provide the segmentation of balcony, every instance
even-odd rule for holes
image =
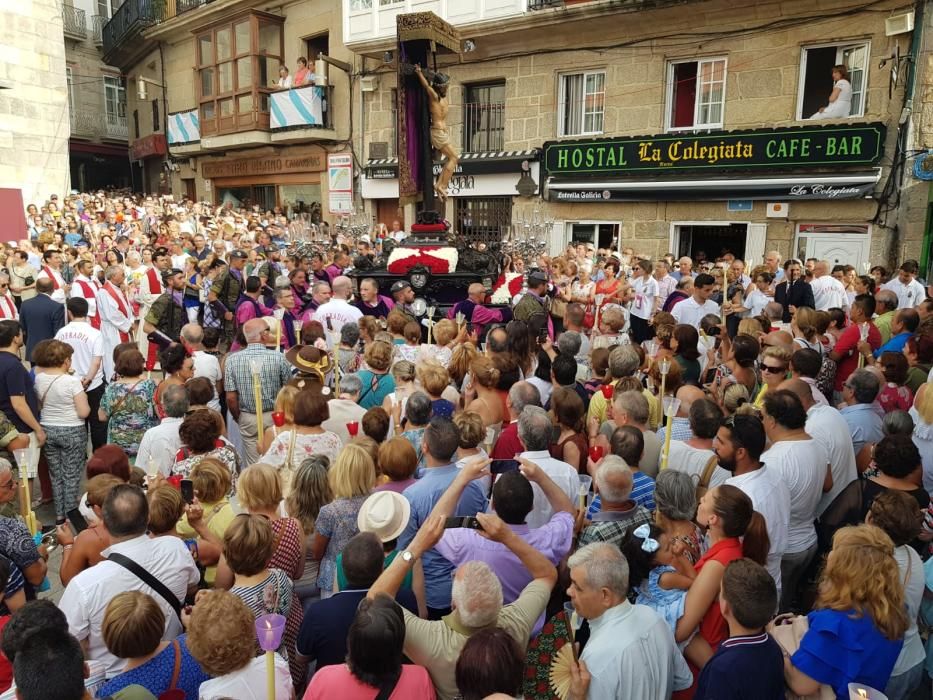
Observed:
[[[110,114],[84,109],[72,110],[70,114],[71,137],[90,140],[97,140],[126,141],[128,134],[126,117],[115,114]]]
[[[270,127],[272,131],[303,128],[332,128],[331,116],[328,106],[333,86],[306,86],[270,93],[270,106],[271,112]]]
[[[109,19],[105,16],[95,15],[92,16],[91,29],[92,38],[95,45],[99,48],[103,46],[103,29]]]
[[[147,41],[136,41],[142,31],[147,28],[198,8],[206,4],[210,0],[126,0],[103,27],[102,36],[104,59],[108,64],[122,67],[131,63],[133,59],[149,50],[153,44]]]
[[[505,120],[505,104],[500,102],[492,103],[465,103],[464,108],[463,137],[462,150],[466,152],[481,152],[502,150],[504,146]]]
[[[106,113],[104,123],[104,138],[109,139],[126,141],[128,137],[127,118],[123,115]]]
[[[565,0],[528,0],[528,9],[531,11],[554,8],[563,6]]]
[[[86,14],[84,10],[67,5],[63,5],[62,11],[63,21],[63,29],[65,37],[79,41],[84,40],[87,36],[87,29]]]

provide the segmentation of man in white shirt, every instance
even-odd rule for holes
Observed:
[[[927,296],[922,284],[916,278],[919,268],[915,260],[907,260],[899,268],[897,277],[884,284],[882,288],[894,292],[898,299],[898,309],[911,308],[919,306]]]
[[[118,593],[134,590],[149,594],[162,610],[166,621],[165,640],[172,640],[184,631],[175,607],[182,604],[187,594],[193,593],[199,580],[199,573],[191,554],[181,539],[173,536],[147,537],[149,510],[145,495],[138,487],[126,484],[113,487],[103,505],[103,522],[110,536],[111,545],[102,552],[106,559],[76,575],[66,587],[59,604],[67,619],[70,633],[85,645],[87,660],[99,661],[106,666],[108,679],[124,671],[126,660],[118,658],[107,649],[102,636],[102,624],[108,604]],[[173,604],[129,569],[117,562],[115,558],[132,561],[159,582],[175,600]]]
[[[840,281],[831,276],[829,261],[822,260],[814,262],[813,279],[810,284],[813,295],[816,310],[825,311],[831,308],[847,309],[849,305],[845,288]]]
[[[70,298],[84,298],[88,304],[87,318],[91,326],[99,331],[101,326],[100,318],[97,312],[96,294],[99,289],[98,283],[91,278],[94,266],[90,260],[79,260],[75,265],[76,273],[70,294]]]
[[[526,406],[518,418],[518,436],[526,450],[517,456],[537,464],[568,497],[572,502],[576,502],[580,484],[579,476],[576,470],[565,462],[552,458],[548,450],[552,425],[549,415],[544,409],[536,406]],[[543,527],[553,515],[553,508],[539,485],[533,483],[534,501],[532,510],[527,519],[527,525],[531,528]]]
[[[568,560],[571,582],[568,591],[576,613],[589,621],[590,637],[580,657],[588,669],[591,678],[587,700],[604,700],[610,698],[637,698],[641,700],[667,700],[674,691],[690,687],[693,680],[692,673],[675,643],[672,630],[654,610],[642,605],[633,605],[627,601],[629,574],[628,562],[615,545],[608,543],[591,543],[577,550]]]
[[[765,518],[770,545],[766,566],[776,585],[779,597],[782,589],[781,572],[781,561],[787,545],[788,529],[790,513],[790,492],[775,469],[761,463],[760,458],[766,444],[766,435],[761,420],[755,416],[737,415],[728,419],[719,430],[713,444],[713,449],[718,459],[718,465],[733,474],[725,483],[739,488],[752,500],[753,508]]]
[[[88,322],[88,301],[81,297],[73,297],[65,304],[70,322],[56,333],[55,339],[70,345],[74,351],[71,360],[72,369],[80,379],[87,395],[90,411],[86,421],[90,431],[92,445],[94,450],[107,443],[107,423],[100,421],[98,414],[99,405],[105,389],[103,368],[104,350],[103,334]]]
[[[716,280],[709,274],[701,273],[694,280],[694,290],[692,296],[676,304],[673,308],[672,313],[677,323],[690,325],[699,328],[701,319],[708,314],[720,315],[720,306],[714,302],[710,300]]]
[[[773,277],[773,284],[780,283],[784,278],[784,271],[781,265],[781,254],[777,251],[770,251],[765,255],[764,262]]]
[[[722,422],[722,411],[716,403],[709,399],[699,398],[692,402],[688,410],[688,419],[692,436],[684,440],[671,440],[669,448],[668,463],[669,468],[684,472],[697,479],[698,484],[706,488],[710,488],[724,484],[729,477],[729,473],[717,464],[713,441]]]
[[[805,432],[806,411],[796,394],[785,389],[766,392],[763,402],[763,423],[771,446],[761,457],[761,461],[775,470],[790,492],[790,513],[787,545],[781,564],[782,591],[780,612],[789,611],[799,584],[817,552],[817,535],[814,525],[818,503],[822,494],[831,488],[831,474],[827,449]]]
[[[8,274],[4,273],[0,273],[0,320],[16,320],[20,317],[12,294],[10,291],[10,278]]]
[[[329,347],[332,343],[332,338],[339,337],[340,330],[345,323],[357,323],[363,315],[359,309],[348,302],[352,292],[352,281],[347,276],[339,275],[332,282],[332,296],[330,300],[319,306],[312,319],[321,322],[325,330]]]
[[[50,296],[55,301],[64,304],[71,285],[67,285],[61,273],[62,263],[62,257],[60,251],[53,249],[48,249],[43,254],[43,264],[36,278],[37,280],[45,278],[50,279],[52,283],[53,290]]]
[[[185,324],[181,329],[180,336],[183,343],[188,346],[193,358],[193,377],[203,377],[209,380],[214,390],[213,397],[207,404],[209,408],[219,412],[221,408],[219,398],[220,393],[223,389],[223,377],[218,359],[214,356],[205,352],[203,346],[203,330],[201,326],[195,323]]]
[[[171,474],[176,454],[183,444],[179,434],[179,429],[189,407],[188,397],[184,386],[172,385],[164,391],[161,398],[166,417],[156,426],[146,431],[140,442],[135,463],[142,468],[150,475],[155,475],[157,471],[167,477]]]
[[[857,478],[856,456],[848,425],[842,414],[834,407],[814,401],[812,391],[806,383],[798,379],[789,379],[780,384],[778,389],[786,389],[797,395],[807,413],[806,424],[806,432],[826,449],[832,478],[832,487],[821,496],[817,509],[817,516],[821,515],[841,491]]]

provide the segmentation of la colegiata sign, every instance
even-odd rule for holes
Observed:
[[[645,137],[597,139],[585,141],[552,141],[544,144],[544,164],[548,175],[591,174],[619,175],[662,171],[759,169],[777,167],[811,167],[875,165],[883,156],[886,127],[881,123],[720,132],[697,134],[666,134]]]

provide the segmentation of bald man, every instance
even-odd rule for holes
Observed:
[[[821,515],[841,491],[857,479],[856,458],[847,423],[841,413],[834,407],[824,404],[819,404],[814,401],[810,386],[799,378],[787,379],[779,385],[778,389],[786,389],[797,395],[807,413],[805,428],[809,435],[825,447],[829,455],[828,469],[831,476],[831,485],[828,478],[824,485],[824,491],[817,507],[817,516]]]
[[[491,324],[508,322],[511,318],[511,309],[507,307],[500,309],[487,308],[483,305],[485,301],[486,293],[485,287],[480,283],[474,282],[469,287],[466,299],[456,304],[448,311],[447,319],[455,319],[458,313],[463,313],[465,323],[472,323],[477,333],[477,337],[482,338],[484,327]]]
[[[825,311],[831,308],[847,309],[849,305],[845,288],[840,281],[831,276],[829,261],[822,260],[814,263],[813,279],[810,284],[816,310]]]
[[[362,318],[363,314],[361,310],[348,302],[352,293],[352,282],[349,277],[339,275],[332,281],[332,295],[329,301],[321,304],[313,314],[312,319],[321,322],[325,330],[329,347],[332,347],[334,338],[339,338],[340,331],[345,323],[357,323]]]

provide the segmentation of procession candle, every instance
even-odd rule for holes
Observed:
[[[276,320],[276,349],[278,352],[281,348],[282,342],[282,323],[285,311],[284,309],[275,309],[272,314]]]
[[[661,464],[661,469],[665,469],[668,467],[669,453],[671,441],[672,427],[672,421],[674,416],[679,408],[681,401],[673,397],[662,397],[662,406],[667,417],[665,435],[665,440],[662,453]]]
[[[265,653],[266,662],[267,696],[268,700],[275,700],[276,696],[275,677],[275,652],[280,644],[284,632],[286,617],[276,614],[265,614],[256,619],[255,628],[259,646]]]
[[[860,339],[862,342],[866,342],[868,338],[869,330],[867,323],[863,323],[859,325]],[[864,366],[865,360],[864,356],[859,349],[858,360],[858,368],[863,368]]]
[[[260,366],[258,360],[251,360],[250,363],[252,373],[252,377],[254,396],[256,416],[257,438],[261,439],[263,432],[263,405],[260,378]]]
[[[663,398],[665,394],[666,377],[670,370],[671,362],[669,358],[663,358],[658,364],[658,368],[661,375],[661,383],[660,396]]]

